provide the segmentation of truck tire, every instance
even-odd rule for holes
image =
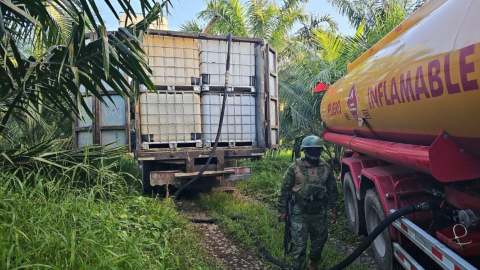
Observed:
[[[344,200],[347,219],[350,229],[354,233],[358,235],[365,235],[366,233],[365,215],[364,208],[364,200],[358,200],[356,197],[356,192],[351,173],[347,172],[344,176],[343,181],[343,186]]]
[[[145,195],[151,195],[154,190],[150,183],[150,173],[153,169],[153,165],[154,165],[152,161],[143,161],[142,164],[142,176],[143,190]]]
[[[386,228],[374,241],[371,245],[374,255],[376,261],[378,265],[381,270],[393,270],[393,261],[392,244],[388,228]],[[367,232],[370,234],[382,220],[386,217],[379,197],[377,192],[375,188],[367,190],[365,201],[365,212],[366,224]]]

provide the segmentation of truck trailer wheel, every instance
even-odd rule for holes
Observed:
[[[344,200],[346,212],[347,220],[351,231],[358,235],[365,235],[366,233],[365,217],[364,208],[364,200],[357,200],[356,193],[352,177],[350,172],[348,172],[344,175],[343,184],[343,188]]]
[[[393,261],[392,244],[388,228],[386,228],[374,241],[371,245],[376,261],[378,265],[381,270],[393,270]],[[386,217],[379,197],[377,192],[374,188],[368,190],[366,194],[365,201],[365,212],[366,224],[367,232],[370,234],[380,223]]]

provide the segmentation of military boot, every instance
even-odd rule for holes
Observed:
[[[317,263],[312,261],[313,260],[309,260],[308,265],[308,270],[318,270],[317,265]]]

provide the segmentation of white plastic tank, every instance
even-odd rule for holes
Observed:
[[[197,40],[191,38],[175,37],[170,37],[158,35],[147,35],[144,36],[144,49],[146,53],[149,65],[153,72],[152,80],[155,85],[170,86],[188,86],[200,84],[200,65],[198,44]]]
[[[243,94],[229,93],[227,96],[227,101],[222,129],[222,133],[219,142],[222,143],[229,143],[230,146],[256,146],[255,111],[255,96],[252,94]],[[220,118],[223,99],[223,93],[215,93],[211,92],[202,94],[202,121],[204,145],[206,148],[214,144],[218,129]]]
[[[140,124],[142,143],[144,147],[148,144],[148,148],[167,148],[186,147],[201,147],[202,143],[201,109],[200,102],[200,95],[194,92],[180,91],[173,92],[145,93],[140,93]]]
[[[149,25],[149,29],[158,30],[168,30],[168,22],[166,18],[162,17],[161,17]],[[119,27],[125,27],[125,22],[127,19],[126,14],[121,14],[120,17]],[[133,22],[133,23],[137,23],[143,20],[143,16],[137,14],[134,18],[132,14]],[[132,23],[130,19],[128,19],[127,25],[131,24]]]
[[[225,83],[226,59],[227,45],[227,41],[211,40],[200,40],[200,71],[202,78],[202,85],[223,86]],[[255,57],[254,44],[245,42],[232,42],[229,86],[234,87],[250,87],[255,86]]]
[[[89,128],[88,130],[80,131],[77,132],[77,147],[81,148],[86,146],[89,145],[93,145],[93,121],[88,115],[83,106],[79,106],[80,113],[80,117],[77,121],[79,129],[80,128]],[[93,100],[92,96],[87,96],[85,97],[84,98],[85,102],[89,110],[93,113]],[[83,94],[84,90],[81,89],[80,90]]]

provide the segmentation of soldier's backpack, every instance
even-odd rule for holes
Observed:
[[[301,209],[307,213],[312,213],[320,210],[325,205],[326,183],[330,169],[330,165],[325,162],[321,161],[317,169],[313,168],[307,168],[300,163],[302,163],[301,159],[296,159],[295,176],[295,185],[298,190],[293,189],[292,195],[294,203],[300,206]]]

